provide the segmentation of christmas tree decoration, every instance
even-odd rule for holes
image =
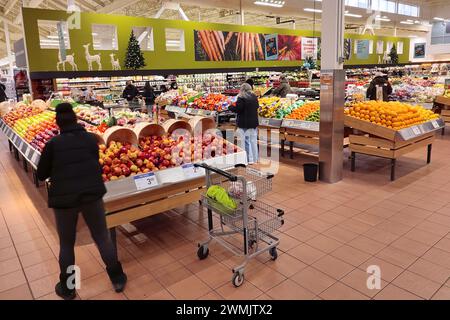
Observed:
[[[126,53],[125,62],[124,64],[126,69],[129,69],[136,70],[146,66],[145,60],[143,55],[139,44],[135,36],[133,31],[132,30],[130,37]]]
[[[399,59],[399,55],[398,57],[397,49],[395,45],[393,45],[389,54],[389,56],[391,59],[391,63],[396,65],[397,63],[398,65]]]

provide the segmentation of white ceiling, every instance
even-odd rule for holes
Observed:
[[[242,5],[246,25],[259,25],[275,27],[294,28],[292,23],[276,25],[276,17],[281,17],[282,21],[294,19],[296,29],[312,29],[321,30],[321,17],[320,13],[315,14],[306,12],[302,9],[307,7],[312,8],[315,2],[318,9],[322,4],[313,0],[286,0],[284,8],[274,8],[255,5],[253,0],[167,0],[171,2],[179,2],[189,19],[195,21],[205,21],[236,24],[240,22],[238,14]],[[75,0],[75,2],[83,11],[109,13],[153,17],[162,5],[163,0]],[[0,0],[0,21],[2,17],[8,23],[12,42],[21,38],[20,11],[23,0]],[[420,21],[424,20],[428,21],[437,16],[450,19],[450,0],[398,0],[403,3],[419,5],[421,9]],[[393,35],[395,26],[399,36],[418,35],[424,35],[427,28],[420,26],[399,24],[399,21],[408,19],[408,17],[382,13],[390,18],[392,22],[382,22],[380,30],[375,30],[376,34]],[[347,6],[349,12],[362,15],[364,18],[352,18],[346,17],[347,32],[356,32],[357,28],[362,25],[370,14],[364,10]],[[65,10],[67,6],[66,0],[29,0],[27,6]],[[5,37],[2,23],[0,23],[0,58],[6,55]],[[166,11],[160,18],[173,19],[181,19],[176,11]]]

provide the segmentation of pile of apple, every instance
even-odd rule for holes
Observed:
[[[102,167],[104,181],[111,181],[143,173],[158,171],[188,163],[198,162],[206,159],[233,153],[238,151],[237,147],[224,139],[211,134],[206,134],[201,137],[191,137],[183,135],[169,137],[165,136],[151,136],[140,139],[138,148],[129,143],[112,142],[107,146],[103,144],[99,146],[99,160]]]
[[[38,107],[25,105],[23,105],[9,112],[3,116],[3,119],[8,126],[13,127],[14,127],[15,123],[20,119],[26,118],[42,113],[42,109]]]

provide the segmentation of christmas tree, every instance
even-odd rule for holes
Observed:
[[[125,68],[130,69],[136,70],[146,66],[144,57],[141,50],[140,46],[132,30],[130,37],[129,42],[126,53],[125,62]]]
[[[396,47],[394,44],[393,47],[392,47],[390,52],[389,55],[391,59],[391,64],[398,64],[399,60],[399,58]]]

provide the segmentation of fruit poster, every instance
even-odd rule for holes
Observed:
[[[263,34],[254,33],[228,32],[212,30],[194,30],[195,48],[195,61],[258,61],[265,60],[264,48],[265,39]]]
[[[380,40],[378,41],[377,42],[377,51],[376,49],[377,54],[383,54],[384,52],[384,41]]]
[[[311,57],[315,60],[317,60],[318,43],[318,39],[316,38],[312,38],[304,37],[302,38],[301,39],[301,59],[304,60]]]
[[[414,46],[414,58],[416,59],[425,58],[426,43],[415,43]]]
[[[357,58],[361,60],[367,60],[369,57],[369,40],[358,40],[357,43]]]
[[[273,34],[271,35],[265,35],[265,59],[268,60],[278,60],[278,38],[277,34]]]
[[[302,44],[303,38],[299,36],[283,35],[278,35],[278,60],[298,61],[302,60]],[[316,45],[315,46],[315,57],[317,57],[317,41],[315,41]]]

